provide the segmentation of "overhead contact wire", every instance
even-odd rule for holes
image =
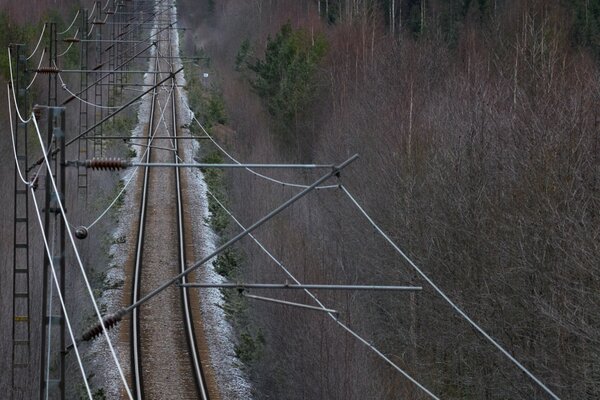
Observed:
[[[368,220],[371,225],[405,260],[452,308],[487,340],[492,344],[514,364],[520,369],[551,397],[556,400],[561,399],[552,391],[539,379],[506,350],[482,328],[473,320],[436,285],[430,277],[419,268],[379,226],[369,215],[353,196],[349,192],[344,185],[340,185],[341,189],[363,216]]]
[[[209,139],[224,155],[235,163],[241,166],[241,163],[230,154],[220,145],[216,141],[208,132],[198,120],[191,109],[188,110],[192,113],[192,117],[204,133]],[[257,172],[250,168],[244,168],[249,172],[261,178],[272,182],[278,184],[285,186],[300,188],[304,189],[308,187],[307,185],[292,183],[279,180]],[[324,185],[316,188],[316,190],[330,189],[337,188],[339,185]]]
[[[65,51],[60,54],[57,55],[57,58],[61,58],[62,57],[70,50],[74,43],[75,42],[71,42]],[[75,33],[74,36],[74,37],[76,40],[79,33],[79,28],[78,28]]]
[[[62,35],[66,33],[72,28],[75,23],[77,18],[79,15],[80,11],[78,10],[73,19],[71,23],[68,28],[67,28],[63,31],[56,34],[58,35]]]
[[[100,221],[108,212],[114,205],[120,197],[123,194],[135,175],[135,174],[140,167],[136,166],[133,170],[129,178],[124,186],[119,192],[107,208],[90,224],[85,229],[90,229]],[[149,145],[153,142],[154,138],[158,129],[159,128],[155,127],[153,132],[151,132],[150,140],[149,141]],[[162,109],[160,119],[164,118],[165,111],[168,104]],[[139,158],[143,158],[150,147],[148,145],[142,154],[143,155]]]
[[[391,366],[433,399],[440,400],[437,396],[405,371],[374,346],[361,336],[342,322],[332,313],[328,311],[327,307],[308,289],[304,289],[304,292],[312,298],[329,316],[332,320],[366,346]],[[285,266],[285,265],[276,258],[251,232],[249,236],[270,259],[283,270],[285,274],[297,284],[300,285],[301,283]],[[206,191],[232,219],[241,229],[246,230],[245,226],[220,202],[218,198],[211,193],[207,188]]]
[[[38,71],[40,68],[42,64],[44,57],[46,49],[43,49],[38,66],[34,75],[34,76],[29,84],[25,89],[25,90],[29,90],[35,81],[38,75]]]
[[[29,123],[32,119],[32,117],[26,120],[23,118],[19,110],[15,92],[14,88],[15,88],[13,73],[12,68],[12,59],[10,49],[7,49],[8,53],[9,68],[10,82],[10,86],[12,89],[12,95],[15,107],[16,112],[19,119],[24,123]]]
[[[36,46],[35,45],[35,49],[33,51],[26,59],[27,60],[31,59],[35,53],[36,53],[43,38],[44,33],[46,28],[46,23],[45,25],[44,23],[43,28]]]

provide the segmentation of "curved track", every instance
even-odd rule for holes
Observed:
[[[133,310],[131,328],[131,367],[132,385],[136,398],[208,399],[208,393],[204,381],[195,334],[188,289],[174,287],[164,296],[159,296],[147,304]],[[160,282],[184,270],[186,263],[183,212],[184,208],[181,184],[181,173],[179,168],[168,169],[144,167],[141,186],[139,219],[133,273],[132,302],[136,302]],[[177,139],[153,139],[153,135],[177,137],[177,100],[173,88],[177,81],[173,78],[152,92],[152,102],[148,125],[146,143],[148,147],[144,162],[168,161],[178,163],[180,159]],[[174,72],[172,65],[159,56],[166,53],[172,61],[171,29],[162,34],[166,44],[158,47],[156,54],[155,70]],[[159,74],[154,74],[154,82],[159,81]],[[177,268],[172,265],[177,258]],[[156,22],[164,24],[165,20]]]

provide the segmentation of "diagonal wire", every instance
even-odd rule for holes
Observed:
[[[68,32],[73,26],[74,25],[77,18],[79,16],[80,10],[78,10],[71,23],[68,28],[67,28],[63,31],[56,34],[58,35],[62,35]]]
[[[475,322],[455,303],[434,283],[432,279],[423,272],[391,239],[375,222],[358,202],[343,185],[339,185],[342,190],[360,212],[369,222],[376,231],[394,248],[429,285],[464,319],[486,339],[505,355],[508,359],[528,376],[541,388],[555,400],[561,399],[553,392],[539,379],[517,360],[494,339],[482,328]]]
[[[10,86],[11,85],[7,84],[7,91],[9,116],[9,120],[11,132],[11,137],[14,157],[18,174],[21,180],[24,184],[28,185],[31,183],[25,179],[18,161],[17,151],[16,147],[14,127],[12,117],[12,112],[10,94]]]
[[[405,371],[369,342],[341,321],[332,313],[328,312],[329,317],[342,328],[366,346],[391,366],[433,399],[439,400],[439,398]],[[249,236],[270,259],[284,271],[286,275],[290,278],[297,284],[301,284],[301,282],[269,251],[266,248],[251,232],[248,236]],[[245,229],[244,225],[219,201],[217,197],[212,194],[207,188],[206,191],[233,220],[241,229]],[[308,289],[304,289],[304,292],[308,295],[322,308],[326,310],[327,309],[321,301]]]
[[[213,144],[228,158],[237,164],[242,164],[229,153],[213,138],[199,121],[194,114],[192,110],[188,107],[189,111],[192,113],[192,117],[194,120]],[[306,185],[287,182],[282,181],[257,172],[250,168],[244,168],[249,172],[261,178],[280,185],[299,188],[306,188],[309,186]],[[337,188],[339,185],[324,185],[316,188],[316,190],[330,189]]]
[[[9,68],[10,82],[10,87],[12,88],[13,100],[13,104],[15,105],[15,109],[18,117],[23,123],[27,123],[31,121],[32,117],[26,120],[23,118],[19,110],[15,92],[14,90],[15,86],[12,67],[12,59],[11,55],[10,48],[7,49],[8,53]]]
[[[31,82],[30,81],[29,85],[24,89],[28,91],[35,81],[38,75],[38,71],[40,68],[42,64],[44,57],[46,49],[43,49],[38,66],[34,75]]]
[[[65,304],[64,300],[57,277],[52,255],[50,251],[48,241],[43,226],[39,205],[38,205],[33,186],[30,186],[30,190],[32,197],[36,214],[44,244],[51,268],[53,280],[57,289],[57,294],[59,298],[71,340],[74,345],[74,347],[78,365],[81,372],[89,399],[92,400],[93,398],[79,351]]]
[[[109,336],[103,319],[97,304],[90,284],[86,273],[78,250],[71,229],[67,229],[67,232],[88,292],[93,304],[96,315],[99,320],[104,335],[124,386],[128,396],[132,400],[133,398],[127,381]],[[44,151],[44,161],[46,165],[47,175],[50,179],[53,190],[58,193],[57,185],[52,173],[51,167],[46,153]],[[62,200],[58,195],[57,200],[60,210],[60,214],[64,221],[66,226],[71,226],[67,218]],[[43,141],[36,118],[32,114],[32,119],[41,146]]]
[[[33,51],[26,59],[27,60],[31,59],[35,53],[36,53],[41,42],[46,28],[46,24],[44,24],[39,39],[35,48]]]
[[[135,173],[139,168],[139,166],[136,166],[130,176],[126,183],[106,209],[91,223],[86,227],[87,230],[91,229],[95,225],[101,220],[114,205],[121,196],[122,196],[126,189],[132,181],[135,175]],[[160,120],[164,119],[165,110],[168,105],[167,102],[161,112],[159,122],[150,136],[149,144],[151,145],[158,129],[158,124],[160,124]],[[148,146],[141,155],[142,159],[150,147]]]
[[[95,1],[94,0],[94,5],[92,9],[89,14],[88,18],[88,22],[89,21],[93,19],[95,10],[97,6],[97,2]]]
[[[70,50],[74,43],[75,42],[70,42],[69,45],[65,51],[60,54],[57,55],[57,58],[61,58],[62,57]],[[75,33],[73,38],[76,39],[79,33],[79,28],[78,28]]]

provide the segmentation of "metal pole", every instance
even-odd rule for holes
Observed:
[[[306,309],[317,311],[325,312],[337,315],[340,313],[337,310],[324,308],[298,303],[277,299],[266,297],[253,295],[242,293],[243,296],[249,298],[262,301],[275,303],[285,305]]]
[[[422,290],[422,286],[405,286],[383,285],[344,285],[322,284],[290,284],[286,283],[282,284],[247,284],[227,283],[215,284],[193,283],[189,283],[187,284],[180,284],[177,286],[192,288],[223,288],[243,290],[248,289],[273,289],[312,290],[316,289],[331,290],[356,290],[379,291],[418,291]]]
[[[152,139],[174,139],[181,140],[202,139],[210,139],[210,137],[206,136],[153,136]],[[139,139],[143,139],[142,137],[120,136],[103,136],[102,139],[111,139],[115,140],[118,139],[128,141]],[[92,136],[88,136],[87,139],[93,139],[98,137]],[[145,144],[136,144],[138,145],[145,146]]]
[[[53,130],[53,134],[58,143],[60,150],[59,175],[60,181],[59,192],[57,195],[66,201],[66,176],[65,153],[65,108],[54,108],[48,110],[52,113],[54,126]],[[60,227],[59,231],[60,283],[60,292],[65,294],[65,304],[66,302],[65,280],[66,276],[66,250],[65,243],[66,229],[64,220],[61,216],[59,220]],[[60,366],[61,372],[60,381],[61,399],[65,399],[65,381],[66,377],[65,370],[65,358],[66,354],[65,337],[65,318],[64,311],[61,306],[60,311]]]
[[[245,230],[234,237],[214,251],[209,255],[196,263],[184,271],[152,291],[136,302],[127,307],[124,311],[129,312],[140,305],[149,300],[168,287],[190,273],[240,240],[274,217],[313,190],[323,182],[337,174],[348,165],[357,159],[358,155],[356,154],[334,168],[329,172],[318,179],[312,184],[291,198],[253,224]]]
[[[120,108],[115,111],[80,134],[76,137],[70,140],[65,145],[68,146],[75,141],[81,137],[85,135],[96,128],[97,126],[102,124],[120,112],[128,107],[139,99],[165,82],[170,79],[175,75],[183,70],[183,68],[180,68],[172,74],[168,74],[170,75],[158,83],[134,98]]]
[[[93,69],[89,70],[83,70],[76,69],[72,70],[59,70],[58,72],[62,74],[71,73],[101,73],[110,74],[125,73],[150,74],[168,74],[171,72],[165,71],[147,71],[139,70],[133,71],[111,70],[97,70]],[[150,47],[154,44],[152,44],[148,47]]]
[[[154,162],[150,163],[138,162],[132,162],[128,164],[133,167],[157,167],[190,168],[206,168],[229,169],[246,168],[261,169],[259,168],[268,169],[327,169],[336,167],[333,165],[307,164],[232,164],[192,163],[172,163]]]
[[[80,96],[87,91],[107,77],[108,77],[109,73],[100,78],[95,81],[95,82],[76,93],[76,96]],[[130,58],[126,61],[115,68],[117,70],[118,70],[133,60],[138,56],[149,49],[149,48],[153,46],[155,44],[151,44],[141,51]],[[65,105],[76,98],[74,95],[66,100],[62,103],[63,107]]]
[[[176,276],[170,279],[137,301],[126,307],[120,309],[114,314],[106,316],[103,320],[101,324],[96,324],[84,333],[81,340],[92,340],[98,333],[102,332],[102,326],[111,327],[118,323],[122,318],[125,315],[149,300],[173,284],[179,281],[186,276],[245,237],[303,197],[316,188],[322,183],[333,176],[338,176],[342,169],[343,169],[358,158],[356,154],[337,166],[304,189],[264,216],[249,227],[219,247],[206,257],[202,259]]]

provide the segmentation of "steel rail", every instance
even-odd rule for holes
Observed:
[[[101,82],[103,80],[110,76],[110,73],[107,73],[85,88],[75,94],[77,95],[69,98],[62,103],[62,105],[65,105],[76,98],[76,96],[81,96],[85,92]],[[152,43],[133,56],[128,59],[116,67],[114,69],[119,70],[126,65],[135,59],[156,44]]]
[[[150,169],[144,167],[144,176],[142,185],[141,200],[140,208],[138,217],[139,221],[137,235],[132,287],[132,301],[136,301],[140,298],[141,282],[141,270],[143,258],[145,226],[146,219],[147,203]],[[131,354],[133,394],[138,400],[143,400],[143,390],[142,363],[140,351],[140,310],[136,309],[132,314],[131,333]],[[156,79],[157,75],[154,76],[155,85],[152,91],[152,96],[148,130],[148,143],[150,146],[154,125],[155,106],[158,93],[156,83]],[[149,161],[151,157],[151,148],[149,148],[145,157]],[[158,67],[158,60],[156,60],[155,67]]]
[[[168,280],[164,283],[147,294],[142,298],[128,306],[120,310],[119,314],[125,315],[157,295],[167,288],[174,284],[184,276],[189,274],[239,241],[270,220],[315,189],[319,185],[334,176],[338,176],[342,170],[358,158],[358,154],[356,154],[335,167],[298,193],[284,202],[255,222],[249,227],[235,236],[208,255],[195,263],[184,271]]]
[[[181,300],[181,308],[183,316],[184,329],[192,371],[196,385],[197,394],[201,400],[208,400],[208,392],[206,387],[197,346],[189,293],[187,288],[180,288]],[[157,188],[149,188],[151,168],[145,166],[140,213],[140,227],[138,231],[136,255],[135,261],[132,299],[133,303],[139,298],[142,288],[141,280],[143,272],[142,268],[146,228],[148,221],[149,192]],[[142,399],[144,395],[143,370],[141,348],[141,334],[140,309],[138,308],[132,315],[132,338],[135,342],[132,346],[132,369],[134,373],[134,392],[137,399]],[[173,168],[175,182],[177,238],[178,244],[178,271],[185,271],[186,267],[185,240],[183,200],[181,186],[181,173],[179,168]],[[172,140],[173,148],[167,150],[173,151],[173,159],[176,164],[179,160],[177,134],[177,114],[175,92],[171,91],[171,109],[171,132],[161,137]],[[156,137],[152,135],[158,128],[160,121],[156,121],[155,116],[157,104],[159,100],[160,86],[156,84],[158,74],[155,74],[151,113],[149,124],[149,137],[146,146],[150,148],[157,148],[151,143]],[[149,148],[145,158],[149,162],[153,156]],[[159,68],[160,58],[156,58],[155,69]],[[174,82],[175,78],[171,68],[170,79]],[[187,283],[186,277],[182,277],[180,283]]]
[[[190,305],[190,298],[188,289],[184,287],[180,287],[183,308],[184,326],[189,349],[189,353],[193,370],[197,390],[202,400],[208,400],[208,391],[206,386],[198,349],[197,344],[193,318]],[[180,273],[185,271],[187,263],[185,255],[185,243],[183,214],[183,205],[181,189],[181,183],[180,168],[174,168],[176,186],[179,251],[179,271]],[[171,90],[172,116],[172,132],[173,138],[178,136],[178,128],[176,106],[176,90]],[[180,162],[178,143],[177,139],[173,139],[174,152],[173,157],[176,164]],[[187,276],[182,276],[181,280],[181,284],[187,284]],[[172,84],[177,84],[176,79],[173,75]],[[172,47],[169,45],[169,52],[172,56]],[[169,40],[172,38],[169,30]],[[171,72],[173,68],[171,65]]]

